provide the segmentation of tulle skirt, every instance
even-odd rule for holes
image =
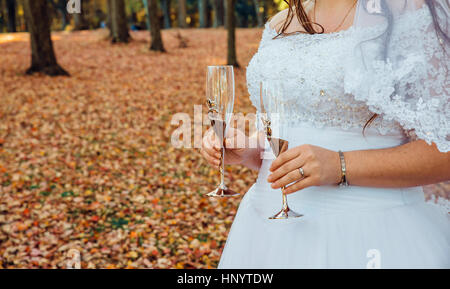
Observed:
[[[281,209],[281,190],[272,190],[266,180],[272,159],[265,159],[260,170],[258,180],[246,194],[241,202],[227,241],[218,268],[450,268],[450,219],[447,212],[425,202],[422,187],[389,189],[351,186],[344,188],[332,186],[312,187],[288,196],[288,202],[291,209],[304,215],[300,218],[284,220],[271,220],[267,218]],[[291,129],[288,138],[290,147],[306,143],[337,150],[375,149],[395,146],[405,142],[401,134],[383,136],[369,131],[364,138],[360,130],[344,131],[330,128],[320,130],[305,126]]]

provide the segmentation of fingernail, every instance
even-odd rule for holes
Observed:
[[[270,186],[274,189],[276,189],[276,187],[277,187],[275,183],[274,183]]]

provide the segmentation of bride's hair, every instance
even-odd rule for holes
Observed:
[[[279,32],[274,38],[274,39],[297,33],[320,34],[324,33],[324,27],[318,23],[313,22],[309,18],[304,5],[307,2],[312,0],[283,0],[288,6],[288,13]],[[447,44],[450,43],[449,37],[440,25],[437,15],[437,7],[442,8],[435,0],[424,0],[425,4],[429,7],[433,20],[436,32],[440,38],[444,40]],[[386,0],[381,0],[381,4],[385,11],[385,16],[389,24],[384,34],[387,38],[386,45],[386,50],[388,45],[390,36],[392,29],[392,15]],[[292,21],[295,14],[304,31],[286,32],[286,30]],[[377,118],[378,114],[373,114],[363,127],[363,131]],[[319,32],[314,28],[319,28]],[[366,0],[358,0],[361,1],[368,1]]]

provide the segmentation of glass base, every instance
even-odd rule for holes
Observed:
[[[269,217],[269,219],[287,219],[303,217],[303,215],[291,210],[288,206],[286,209],[283,209],[272,217]]]
[[[241,195],[225,187],[224,188],[220,187],[218,187],[213,191],[207,194],[206,195],[210,197],[231,197]]]

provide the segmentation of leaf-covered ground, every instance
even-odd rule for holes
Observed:
[[[203,196],[218,183],[217,169],[209,168],[197,149],[174,149],[171,144],[171,134],[176,127],[171,124],[171,118],[177,111],[193,115],[194,104],[204,105],[205,66],[213,64],[225,64],[226,33],[223,29],[181,30],[188,43],[188,48],[179,48],[180,41],[176,30],[163,31],[163,39],[168,53],[162,54],[148,51],[148,32],[136,32],[132,34],[134,40],[128,45],[112,45],[105,39],[106,31],[98,31],[52,34],[59,63],[71,73],[71,77],[24,76],[30,60],[28,34],[0,34],[0,268],[66,267],[70,249],[79,250],[83,268],[215,268],[241,198],[218,200]],[[261,31],[256,29],[238,29],[237,34],[238,58],[242,68],[236,70],[236,112],[252,112],[245,83],[245,68],[252,55],[257,49]],[[242,167],[228,168],[227,179],[235,190],[244,193],[255,180],[256,174]],[[442,196],[448,195],[448,187],[441,186],[437,189]]]

